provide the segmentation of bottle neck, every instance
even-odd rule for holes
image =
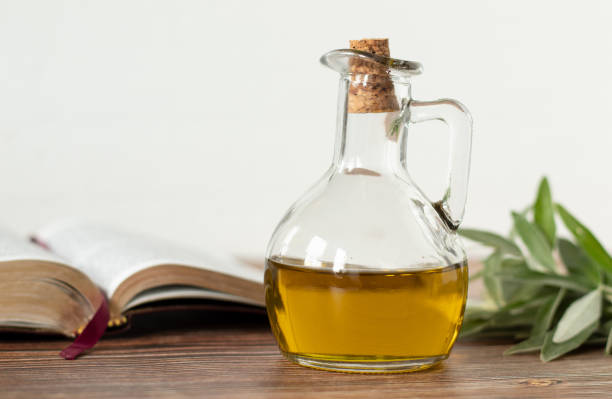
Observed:
[[[406,132],[404,120],[406,116],[403,111],[366,113],[347,113],[347,95],[350,82],[348,78],[341,78],[340,85],[338,107],[338,118],[334,164],[339,173],[352,174],[381,175],[396,172],[405,161],[405,140]],[[406,86],[404,92],[399,94],[409,93],[409,86]],[[402,108],[408,102],[404,101],[400,102]]]

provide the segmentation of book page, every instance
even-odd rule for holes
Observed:
[[[187,248],[152,237],[122,231],[105,226],[76,221],[67,221],[54,224],[42,229],[36,234],[36,238],[50,248],[53,252],[66,259],[73,265],[86,274],[111,297],[119,285],[130,276],[149,267],[168,264],[190,266],[209,270],[263,284],[263,272],[255,267],[241,262],[230,256],[214,256],[203,251]]]
[[[20,237],[6,230],[0,229],[0,262],[23,260],[36,260],[60,263],[61,264],[66,264],[66,261],[55,254],[42,248],[38,245],[29,242],[26,238]]]
[[[195,298],[216,300],[239,303],[257,306],[261,305],[254,301],[234,295],[216,291],[208,290],[202,288],[179,286],[166,286],[168,287],[155,288],[142,292],[129,301],[125,307],[125,311],[141,305],[163,300],[174,299],[191,299]]]

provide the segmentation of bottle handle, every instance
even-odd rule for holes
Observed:
[[[456,100],[448,99],[441,99],[433,101],[419,101],[411,100],[409,104],[409,122],[414,123],[433,120],[440,120],[448,126],[450,131],[450,142],[449,161],[448,184],[443,197],[440,201],[434,202],[433,206],[450,229],[457,230],[463,218],[467,196],[467,188],[469,176],[472,132],[472,118],[465,106]]]

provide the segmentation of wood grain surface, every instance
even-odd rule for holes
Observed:
[[[288,397],[321,398],[387,398],[391,397],[430,398],[446,397],[485,398],[612,397],[612,358],[603,356],[601,349],[588,349],[544,365],[532,354],[503,357],[502,353],[508,342],[461,342],[455,346],[450,358],[440,366],[427,371],[406,374],[372,375],[334,373],[305,368],[287,362],[279,353],[264,316],[256,314],[224,314],[191,310],[146,316],[134,321],[135,328],[126,333],[105,337],[93,351],[75,361],[65,361],[57,353],[68,341],[62,338],[4,334],[0,338],[0,398],[21,397],[44,398],[73,397],[102,398],[131,397],[283,398]]]

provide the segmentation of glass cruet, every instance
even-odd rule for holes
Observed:
[[[471,141],[471,118],[465,107],[455,100],[415,101],[410,96],[410,78],[423,70],[419,63],[389,58],[387,43],[382,39],[367,39],[350,49],[330,51],[321,57],[322,64],[340,73],[336,145],[332,165],[317,183],[291,206],[274,231],[267,248],[265,280],[267,310],[272,329],[282,353],[290,360],[302,365],[329,370],[361,372],[389,372],[412,371],[427,368],[447,358],[461,326],[467,293],[467,265],[465,253],[456,232],[463,216],[467,190]],[[430,201],[410,177],[406,165],[408,134],[411,123],[441,119],[450,130],[449,179],[445,195],[438,201]]]

